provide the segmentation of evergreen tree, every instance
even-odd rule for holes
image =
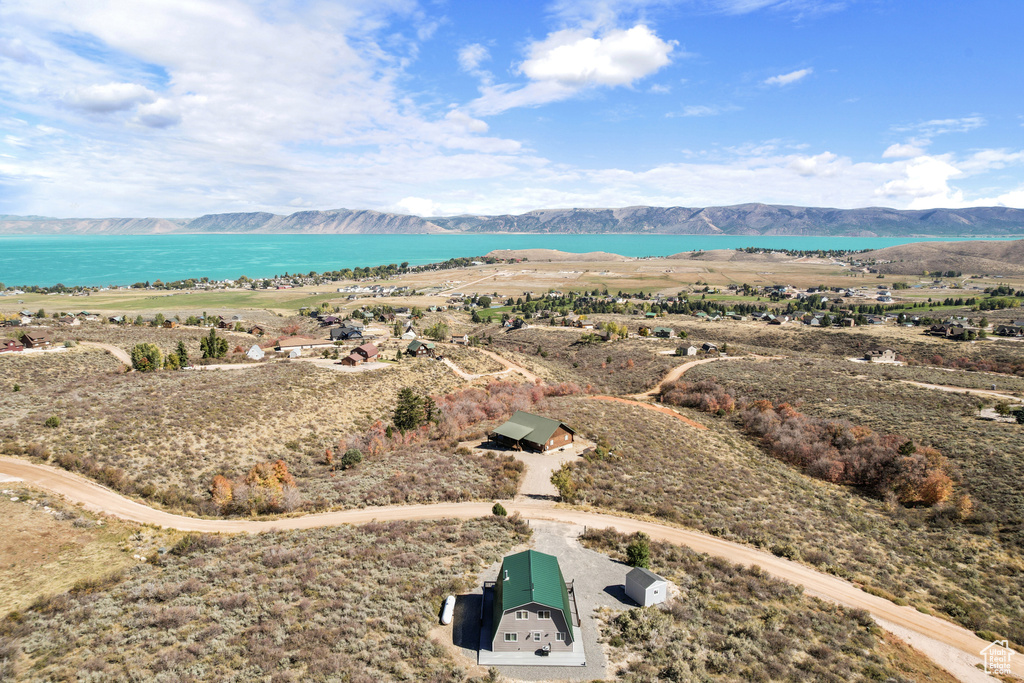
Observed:
[[[202,353],[202,358],[222,358],[227,354],[228,348],[228,343],[226,339],[217,337],[215,329],[211,329],[209,335],[200,340],[200,349]]]
[[[398,398],[398,402],[393,417],[394,425],[400,429],[403,433],[409,430],[418,427],[423,421],[423,409],[422,398],[414,393],[411,388],[404,388],[399,391]]]
[[[184,341],[179,341],[177,347],[176,353],[178,360],[178,366],[181,368],[188,367],[189,361],[187,350]]]
[[[627,565],[634,567],[650,568],[650,551],[649,536],[639,531],[627,547]]]

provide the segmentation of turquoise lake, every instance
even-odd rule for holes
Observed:
[[[663,256],[684,251],[752,247],[802,249],[869,249],[928,240],[920,238],[865,238],[769,236],[620,235],[616,234],[576,235],[499,234],[469,235],[289,235],[184,234],[173,235],[81,236],[0,236],[0,281],[9,287],[21,285],[123,285],[159,279],[167,281],[206,276],[212,279],[266,277],[286,273],[306,273],[403,262],[418,265],[459,257],[481,256],[495,249],[547,248],[573,252],[603,251],[630,256]],[[949,241],[968,238],[944,238],[930,241]]]

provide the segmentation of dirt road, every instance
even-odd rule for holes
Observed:
[[[477,350],[504,365],[506,369],[517,373],[521,375],[531,382],[536,382],[540,379],[537,375],[491,351],[483,349],[477,349]]]
[[[677,380],[691,368],[702,364],[721,361],[748,359],[761,360],[771,360],[775,357],[749,356],[719,356],[715,357],[696,360],[686,362],[670,370],[660,382],[655,387],[644,393],[633,395],[632,398],[649,398],[657,395],[660,391],[663,385]]]
[[[518,512],[527,519],[540,519],[599,528],[612,527],[627,533],[642,531],[655,539],[688,546],[697,551],[721,557],[735,563],[759,566],[770,574],[804,587],[806,593],[851,607],[866,609],[883,624],[896,625],[909,643],[932,653],[941,652],[943,647],[955,648],[955,656],[943,655],[938,663],[962,680],[987,680],[981,672],[970,667],[979,661],[977,653],[988,644],[969,631],[944,620],[924,614],[911,607],[900,607],[885,599],[872,595],[841,579],[756,549],[690,530],[598,512],[552,507],[530,501],[508,503],[509,512]],[[266,521],[240,519],[220,520],[197,519],[163,512],[129,500],[106,488],[69,472],[6,457],[0,457],[0,472],[63,495],[72,502],[82,504],[88,509],[133,521],[188,531],[257,533],[273,529],[288,530],[392,520],[481,517],[490,514],[491,502],[378,507],[331,512]],[[1012,672],[1024,678],[1024,656],[1013,659]]]
[[[1002,393],[990,390],[974,389],[944,385],[924,383],[910,380],[900,380],[904,383],[923,388],[938,390],[955,393],[969,393],[969,394],[1002,399],[1012,403],[1020,403],[1024,402],[1019,396],[1015,396],[1011,394]]]
[[[81,346],[102,349],[106,351],[130,368],[132,367],[132,363],[130,355],[122,349],[113,345],[104,343],[87,341],[78,342]]]

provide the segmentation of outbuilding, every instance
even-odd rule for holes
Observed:
[[[625,588],[626,594],[637,603],[644,607],[666,602],[668,593],[668,581],[647,569],[635,567],[626,575]]]

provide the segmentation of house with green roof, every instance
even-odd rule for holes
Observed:
[[[504,558],[494,589],[491,639],[493,652],[532,652],[545,648],[551,652],[572,652],[576,636],[574,628],[579,625],[570,584],[566,583],[556,557],[533,550],[527,550]]]
[[[434,355],[435,345],[434,343],[426,343],[419,340],[414,340],[407,346],[406,353],[412,356],[422,356],[427,355],[432,356]]]
[[[541,452],[554,450],[571,445],[574,441],[575,430],[559,421],[518,410],[509,420],[496,428],[490,438],[498,443],[514,449],[528,449]]]
[[[652,330],[652,334],[656,337],[663,338],[670,338],[673,336],[673,332],[672,328],[660,326],[656,327]]]

